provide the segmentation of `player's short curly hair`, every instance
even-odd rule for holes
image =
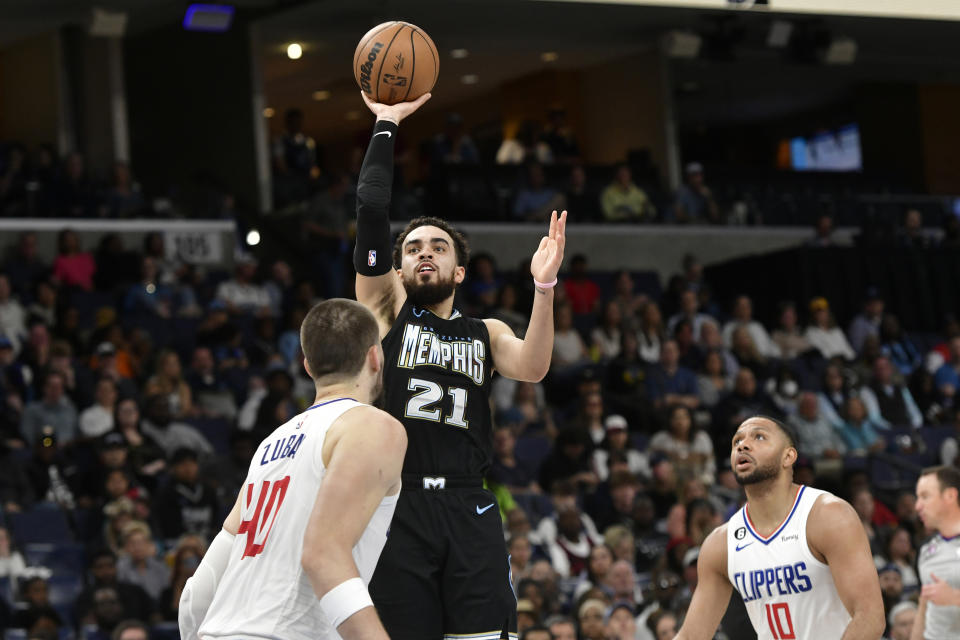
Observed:
[[[427,226],[435,226],[447,233],[453,240],[458,266],[467,266],[470,256],[470,250],[466,238],[458,231],[448,223],[442,219],[430,216],[416,218],[410,221],[397,237],[394,247],[393,260],[395,268],[400,268],[402,256],[403,245],[409,233],[420,227]]]

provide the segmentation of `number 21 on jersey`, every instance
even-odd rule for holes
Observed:
[[[238,530],[238,535],[245,533],[247,537],[244,551],[241,558],[254,557],[262,552],[286,494],[290,481],[290,475],[275,481],[263,480],[258,489],[254,483],[249,483],[246,488],[245,506],[242,513],[242,521]]]
[[[788,603],[777,603],[775,604],[765,604],[766,615],[770,630],[774,640],[795,640],[796,636],[791,617]]]
[[[440,385],[434,382],[417,378],[410,378],[408,382],[408,390],[416,393],[407,402],[405,409],[405,417],[417,418],[441,423],[442,409],[436,405],[444,398],[444,390]],[[467,389],[451,387],[445,392],[452,397],[453,405],[451,413],[442,420],[445,424],[462,428],[470,428],[465,416],[467,400]]]

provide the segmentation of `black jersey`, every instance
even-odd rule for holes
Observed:
[[[443,319],[424,309],[415,308],[408,301],[402,307],[395,322],[382,342],[385,358],[383,409],[403,423],[409,438],[403,472],[431,476],[484,476],[491,463],[492,451],[492,424],[490,404],[490,388],[493,366],[488,329],[482,320],[464,317],[455,310],[450,319]]]

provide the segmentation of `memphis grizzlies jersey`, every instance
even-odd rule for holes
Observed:
[[[760,536],[751,522],[747,504],[727,522],[727,565],[728,578],[742,598],[759,640],[839,640],[851,619],[839,596],[828,566],[817,559],[809,549],[806,534],[808,516],[818,497],[826,492],[800,485],[789,514],[781,525],[767,537]]]
[[[947,538],[937,534],[921,547],[918,557],[919,576],[923,585],[933,584],[931,574],[935,574],[939,580],[946,582],[954,589],[960,589],[960,535]],[[923,636],[925,640],[954,640],[960,637],[960,606],[941,606],[927,603]]]
[[[404,473],[432,476],[484,476],[491,463],[492,445],[490,394],[493,365],[488,331],[482,320],[464,317],[455,309],[450,319],[444,319],[407,302],[402,307],[395,322],[382,342],[385,359],[384,386],[384,409],[404,425],[409,439],[403,469]]]
[[[228,563],[199,632],[201,638],[222,640],[231,639],[338,640],[340,636],[327,621],[308,577],[301,566],[303,543],[307,524],[326,471],[321,454],[327,431],[343,413],[362,404],[350,399],[345,398],[321,403],[308,409],[277,429],[260,444],[251,462],[241,495],[242,522],[233,542]],[[363,582],[369,583],[384,545],[399,493],[382,500],[351,552]]]

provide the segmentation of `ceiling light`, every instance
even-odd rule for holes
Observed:
[[[451,57],[455,59],[462,59],[468,57],[469,53],[467,49],[461,48],[453,49],[450,53]]]
[[[323,101],[329,99],[331,96],[331,92],[328,90],[319,90],[313,92],[312,95],[313,100],[318,101]]]
[[[275,114],[275,110],[271,107],[267,107],[263,109],[262,113],[263,117],[268,118],[272,118]]]
[[[540,57],[543,62],[549,63],[557,61],[559,56],[557,52],[550,51],[546,52],[543,52]]]
[[[466,74],[461,77],[461,83],[465,85],[476,85],[479,81],[479,76],[476,74]]]
[[[286,52],[289,59],[294,60],[301,58],[303,51],[301,45],[295,42],[289,44],[286,49]]]
[[[252,229],[247,233],[246,238],[246,243],[250,246],[255,246],[259,244],[261,239],[261,235],[258,230]]]

